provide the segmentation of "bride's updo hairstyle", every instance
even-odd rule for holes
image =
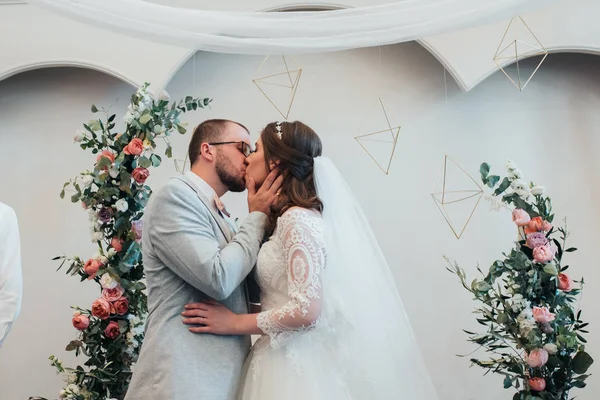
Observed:
[[[261,136],[267,171],[271,162],[275,163],[285,176],[280,192],[279,199],[271,208],[271,212],[269,235],[273,232],[277,219],[290,208],[295,206],[323,212],[323,202],[317,197],[314,175],[314,158],[322,155],[322,144],[320,138],[312,129],[300,121],[291,122],[271,123],[264,128]]]

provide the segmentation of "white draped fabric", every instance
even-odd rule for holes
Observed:
[[[384,5],[318,12],[226,12],[178,8],[146,2],[141,0],[27,0],[32,4],[51,10],[79,21],[147,40],[193,49],[225,53],[250,54],[270,54],[315,53],[399,43],[504,19],[550,4],[558,0],[403,0]]]

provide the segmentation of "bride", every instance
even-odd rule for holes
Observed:
[[[272,169],[279,168],[286,176],[276,205],[273,210],[269,238],[260,250],[256,271],[256,279],[261,289],[261,313],[236,315],[216,302],[204,304],[185,323],[205,325],[189,329],[195,332],[222,335],[261,335],[253,347],[243,370],[238,396],[239,400],[382,400],[403,399],[407,400],[438,399],[435,390],[423,361],[388,266],[360,207],[339,172],[330,160],[322,156],[322,141],[311,128],[300,122],[268,123],[256,144],[256,151],[247,158],[246,180],[253,179],[258,188]]]

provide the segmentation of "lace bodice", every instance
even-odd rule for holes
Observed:
[[[325,242],[323,220],[317,212],[301,208],[291,208],[278,219],[276,228],[270,240],[262,246],[258,257],[257,280],[262,292],[261,296],[262,312],[257,316],[258,326],[271,340],[271,346],[278,348],[291,336],[301,331],[309,330],[315,327],[319,320],[322,308],[322,296],[321,273],[326,263]]]

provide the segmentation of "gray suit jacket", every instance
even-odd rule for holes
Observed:
[[[163,188],[153,194],[145,212],[142,242],[143,260],[147,281],[149,314],[139,360],[133,368],[133,375],[125,400],[232,400],[235,396],[242,367],[252,342],[249,336],[221,336],[191,333],[182,322],[181,313],[185,304],[209,298],[218,300],[236,313],[248,313],[247,295],[243,281],[255,265],[267,222],[267,216],[259,212],[250,213],[235,235],[231,233],[226,223],[209,205],[209,199],[195,190],[193,184],[184,176],[172,177]]]

